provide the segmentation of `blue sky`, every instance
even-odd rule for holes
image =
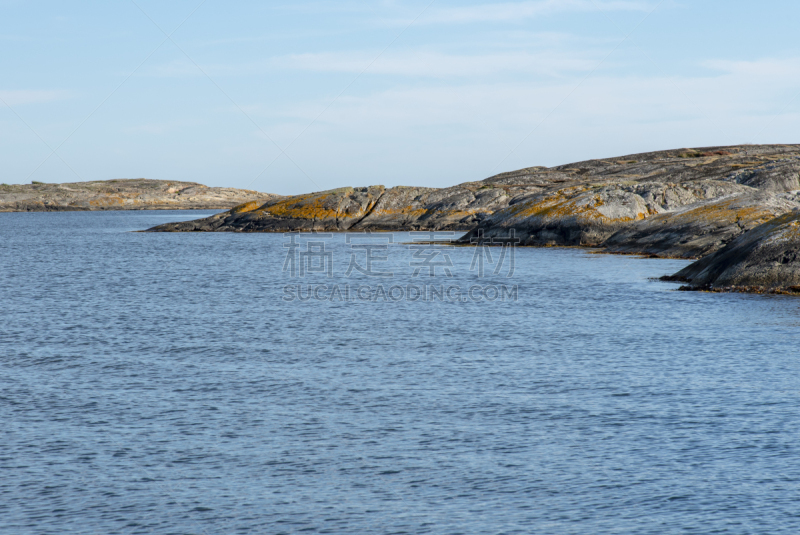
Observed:
[[[223,2],[211,0],[81,2],[0,0],[0,160],[0,183],[59,182],[141,177],[190,181],[286,194],[371,184],[446,186],[517,168],[672,148],[745,143],[800,143],[800,41],[797,37],[800,3],[795,1],[539,0],[501,2],[437,0]]]

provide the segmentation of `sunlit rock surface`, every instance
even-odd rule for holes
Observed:
[[[469,231],[462,243],[506,238],[512,229],[522,245],[541,246],[592,246],[610,252],[689,258],[710,254],[759,224],[800,207],[800,145],[745,145],[655,152],[574,163],[553,168],[531,167],[443,189],[416,187],[351,187],[250,203],[202,220],[162,225],[152,231],[225,231],[232,232],[445,230]]]
[[[208,187],[198,183],[141,179],[119,179],[115,180],[54,184],[35,183],[28,185],[0,185],[0,212],[39,211],[139,210],[150,209],[227,209],[248,201],[266,201],[280,196],[249,190],[226,188]]]
[[[512,227],[523,245],[588,246],[603,247],[609,252],[632,253],[674,257],[699,257],[714,251],[749,228],[796,207],[797,198],[789,192],[800,190],[800,145],[721,147],[655,152],[604,160],[595,160],[551,168],[530,168],[486,179],[484,183],[537,184],[540,190],[510,199],[509,206],[497,211],[473,229],[464,241],[506,236]]]
[[[625,227],[606,240],[603,245],[605,252],[655,255],[660,257],[681,258],[699,258],[718,250],[732,240],[759,225],[790,211],[800,209],[800,192],[775,193],[756,191],[737,194],[694,203],[668,212],[658,214]]]

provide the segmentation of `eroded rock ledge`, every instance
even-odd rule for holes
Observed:
[[[227,209],[245,202],[258,201],[262,203],[281,196],[240,189],[208,187],[199,183],[140,179],[119,179],[115,180],[56,184],[35,183],[28,185],[0,185],[0,212],[39,211],[143,210],[151,209]]]

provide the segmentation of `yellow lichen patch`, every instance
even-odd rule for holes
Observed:
[[[638,211],[634,216],[626,216],[613,218],[604,215],[597,209],[605,205],[604,201],[597,195],[589,198],[585,196],[575,197],[569,197],[558,195],[534,202],[524,203],[510,207],[510,212],[516,217],[524,219],[531,218],[539,218],[547,222],[553,222],[561,219],[575,217],[580,223],[601,222],[629,222],[644,219],[649,214]]]
[[[376,209],[372,214],[389,215],[408,215],[414,217],[420,217],[425,214],[427,210],[423,208],[415,208],[411,206],[407,206],[397,209],[387,209],[389,208]]]
[[[97,199],[89,201],[89,205],[98,207],[117,206],[124,204],[124,199],[117,197],[105,197],[103,198]]]
[[[702,155],[698,156],[691,157],[699,160],[695,163],[685,163],[686,167],[694,168],[696,167],[708,165],[715,162],[720,159],[718,156],[705,156]]]
[[[461,218],[469,216],[474,215],[481,212],[485,212],[485,210],[444,210],[439,212],[448,215],[448,216]]]
[[[534,201],[516,204],[511,206],[509,210],[515,217],[526,218],[535,216],[542,217],[546,217],[550,216],[561,217],[575,215],[575,211],[570,201],[573,200],[566,195],[573,192],[566,190],[562,190],[552,196]]]
[[[777,231],[764,242],[765,245],[773,245],[787,242],[792,243],[800,241],[800,221],[795,220],[778,227]]]
[[[250,212],[254,211],[263,206],[264,202],[262,201],[251,201],[246,203],[241,204],[235,207],[230,210],[231,214],[243,213]]]
[[[785,228],[783,232],[784,236],[792,238],[796,238],[800,237],[800,221],[793,221],[788,223]]]
[[[360,209],[356,214],[340,212],[338,209],[332,208],[337,206],[341,198],[341,191],[327,192],[329,193],[300,195],[273,204],[265,209],[272,214],[281,217],[300,219],[318,220],[323,219],[348,218],[355,217],[363,213]]]
[[[755,206],[745,207],[736,207],[732,206],[739,199],[731,199],[724,201],[706,205],[674,215],[665,214],[665,217],[674,221],[690,223],[703,221],[708,222],[714,222],[743,223],[748,224],[764,222],[774,217],[773,213],[767,209]]]

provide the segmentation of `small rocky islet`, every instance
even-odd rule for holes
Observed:
[[[269,196],[243,203],[223,213],[199,220],[156,226],[148,231],[207,231],[230,232],[468,230],[460,242],[466,244],[507,238],[512,230],[522,246],[578,246],[595,248],[600,252],[670,258],[700,259],[669,279],[687,282],[686,289],[789,293],[800,292],[800,145],[746,145],[661,151],[600,160],[592,160],[549,168],[533,167],[499,174],[478,182],[468,182],[447,188],[401,187],[351,187],[288,197]]]
[[[177,209],[228,209],[237,205],[254,200],[263,200],[281,197],[245,189],[210,187],[193,182],[140,179],[124,179],[56,184],[36,182],[24,185],[0,184],[0,212],[81,211]]]

